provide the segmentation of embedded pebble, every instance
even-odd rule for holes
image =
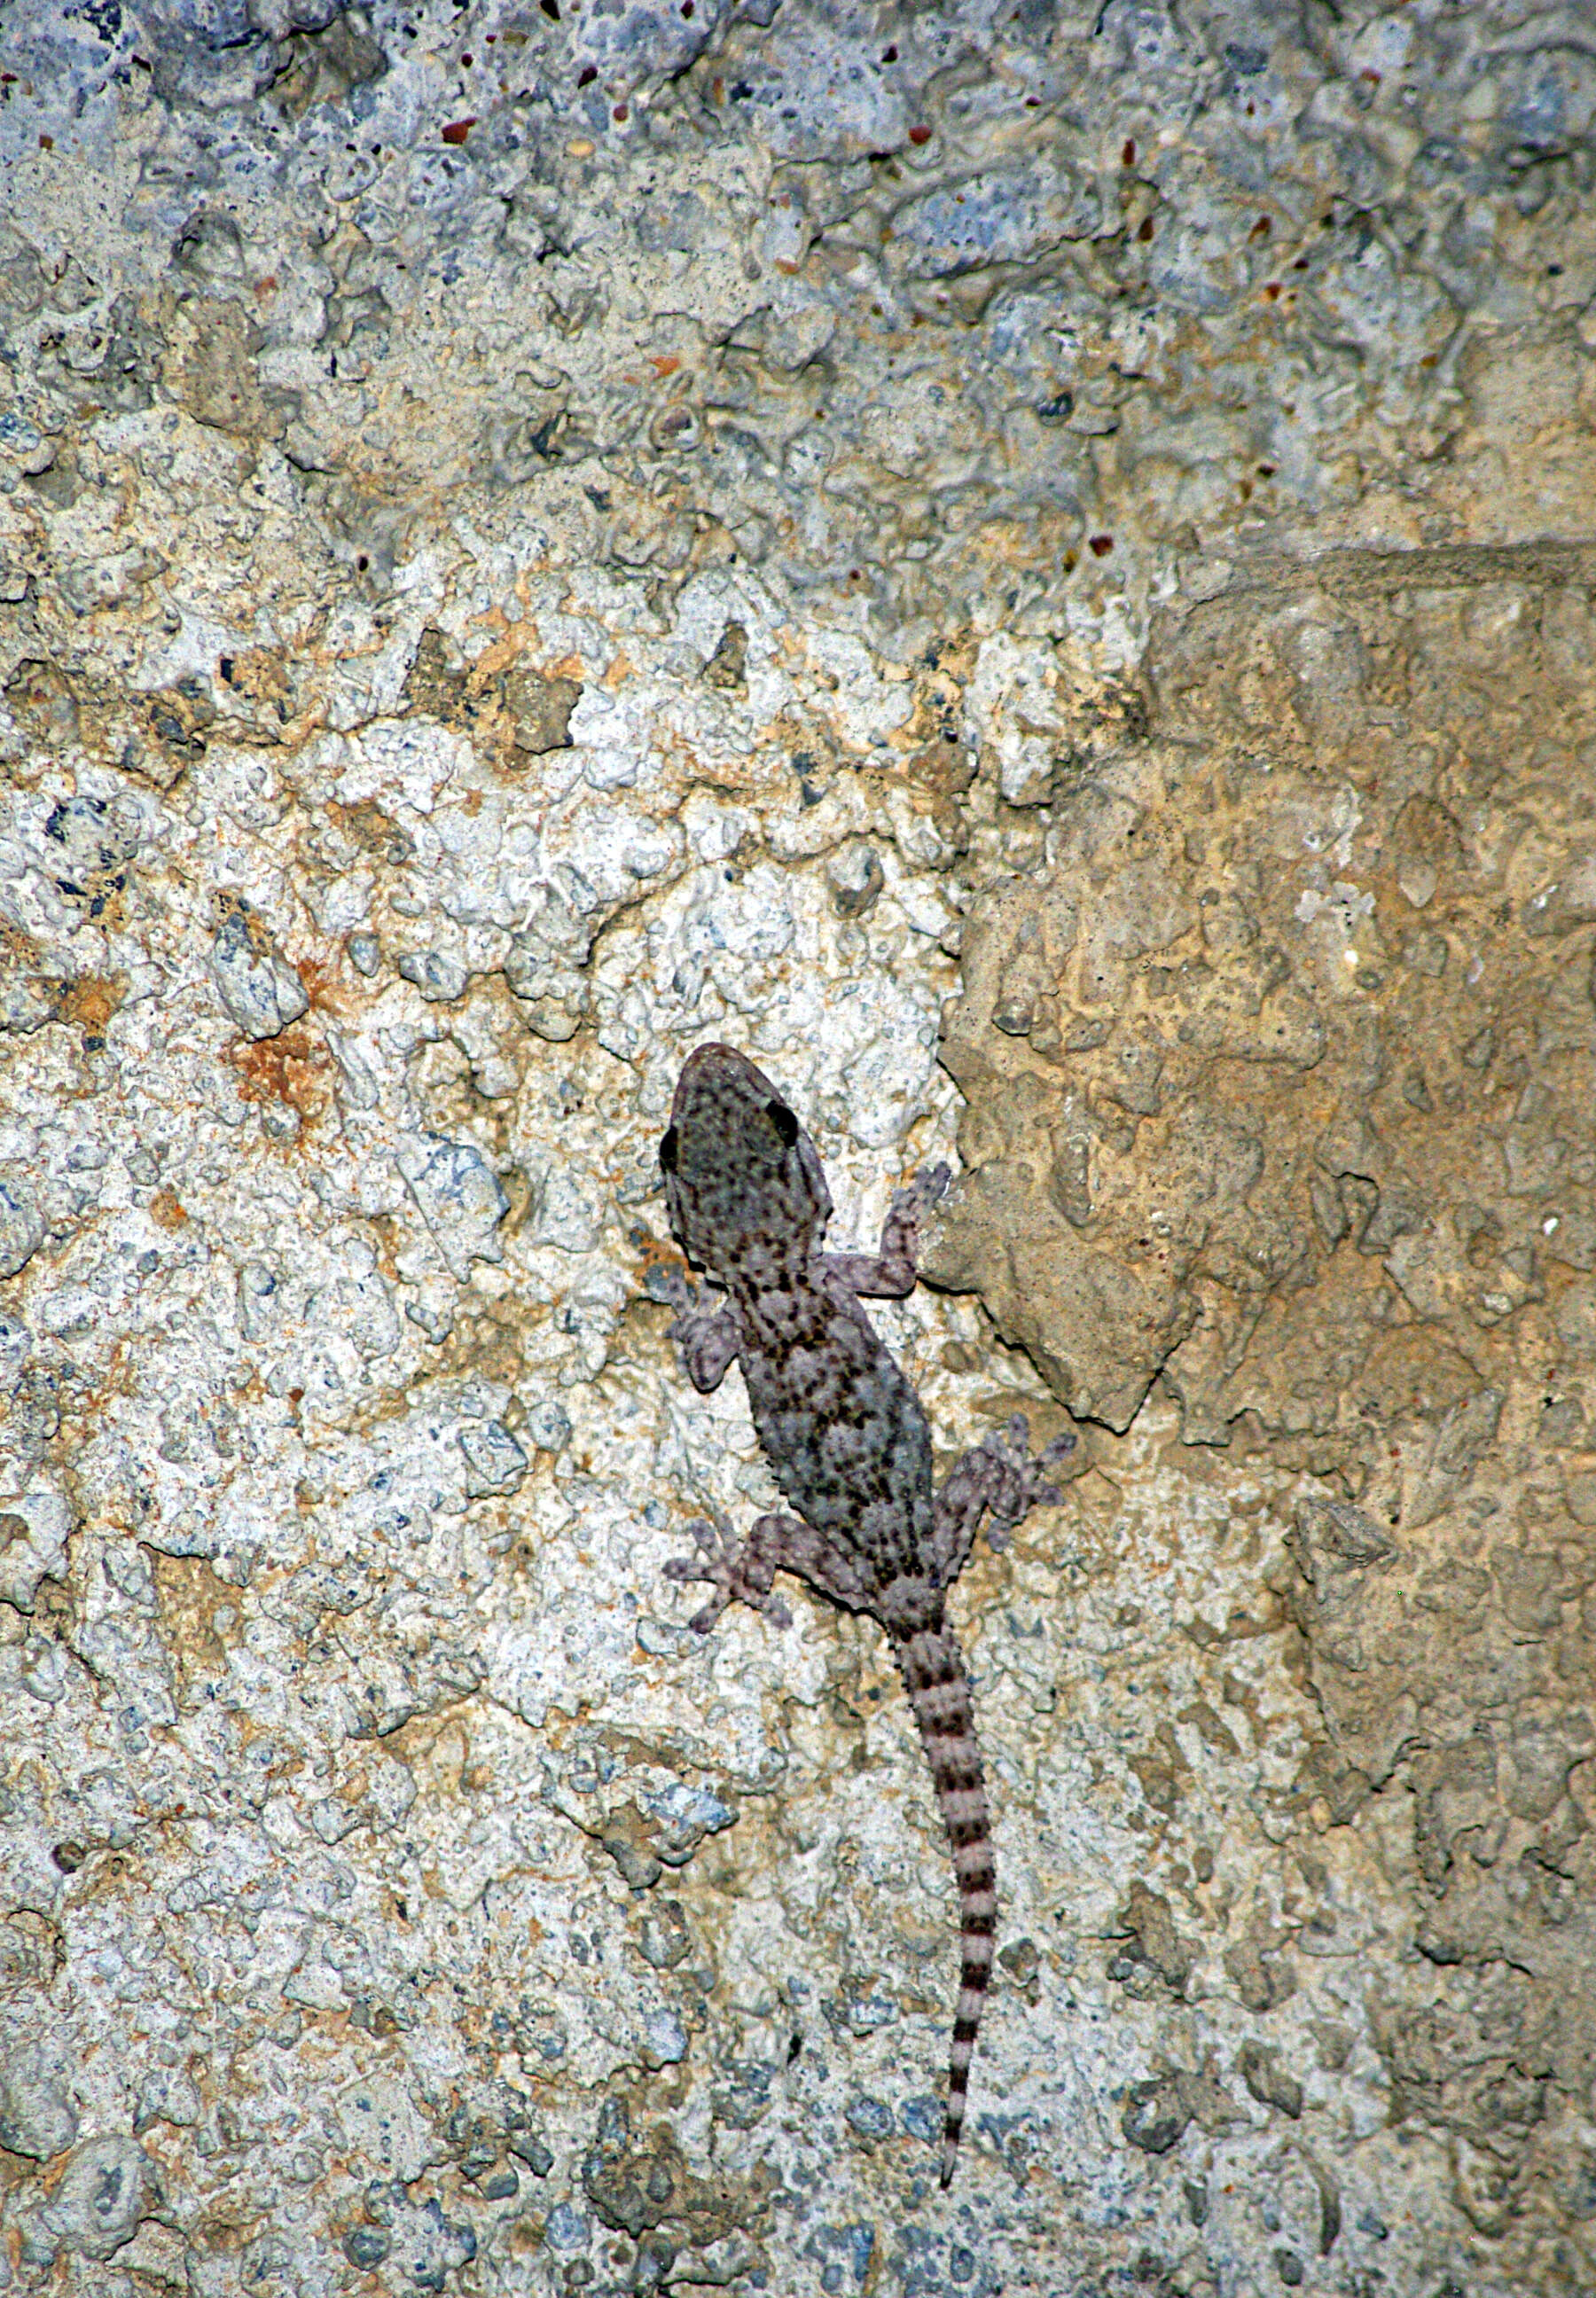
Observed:
[[[8,1393],[13,1390],[32,1351],[33,1342],[28,1327],[0,1311],[0,1389]]]
[[[13,1277],[25,1268],[45,1239],[45,1225],[42,1213],[25,1193],[20,1181],[10,1182],[0,1177],[0,1277]]]
[[[496,1420],[467,1423],[459,1432],[459,1442],[467,1464],[466,1492],[470,1498],[513,1492],[518,1489],[529,1466],[526,1454],[511,1432]]]
[[[151,2157],[131,2138],[107,2135],[84,2142],[70,2157],[41,2215],[44,2224],[62,2245],[92,2261],[105,2262],[133,2238],[141,2219],[160,2203],[161,2186]]]
[[[463,996],[468,980],[467,970],[456,958],[436,950],[400,955],[396,968],[402,978],[411,982],[429,1002],[452,1004]]]
[[[0,2145],[16,2153],[45,2161],[72,2145],[78,2131],[78,2116],[64,2085],[37,2046],[9,2050],[0,2063]]]
[[[225,1009],[244,1035],[253,1042],[276,1037],[307,1012],[309,998],[299,975],[265,938],[258,922],[240,907],[227,912],[211,946],[211,970]]]
[[[509,1209],[509,1199],[479,1151],[470,1143],[436,1140],[406,1144],[396,1161],[418,1208],[457,1281],[465,1279],[474,1257],[497,1262],[502,1256],[502,1245],[494,1232]]]
[[[543,1399],[532,1405],[527,1413],[525,1426],[528,1435],[539,1451],[555,1453],[562,1452],[571,1442],[573,1429],[570,1416],[564,1407],[553,1399]]]

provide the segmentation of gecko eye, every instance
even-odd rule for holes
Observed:
[[[783,1148],[790,1148],[797,1139],[799,1129],[798,1121],[791,1110],[779,1100],[773,1099],[766,1104],[766,1112],[773,1123]]]
[[[673,1124],[666,1132],[660,1141],[658,1148],[658,1160],[663,1171],[667,1175],[674,1175],[677,1170],[678,1153],[678,1140],[676,1128]]]

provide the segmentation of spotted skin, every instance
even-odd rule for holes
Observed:
[[[866,1319],[860,1297],[904,1297],[914,1288],[919,1219],[948,1186],[947,1167],[923,1173],[892,1199],[876,1255],[823,1253],[831,1204],[815,1148],[768,1078],[733,1048],[708,1044],[684,1063],[659,1153],[672,1229],[691,1263],[706,1271],[716,1295],[704,1300],[679,1276],[672,1330],[694,1386],[707,1393],[739,1362],[757,1433],[775,1478],[796,1514],[762,1516],[740,1547],[724,1519],[692,1525],[698,1554],[666,1565],[672,1579],[709,1581],[715,1592],[690,1624],[707,1633],[730,1602],[744,1602],[785,1626],[791,1616],[773,1587],[777,1571],[790,1573],[842,1609],[871,1615],[885,1628],[917,1723],[951,1847],[960,1905],[962,1956],[940,2174],[946,2187],[955,2168],[973,2049],[993,1955],[997,1897],[988,1811],[968,1676],[943,1604],[985,1516],[996,1547],[1035,1504],[1057,1500],[1046,1472],[1074,1446],[1066,1434],[1032,1461],[1023,1416],[963,1456],[935,1492],[929,1426],[914,1390]]]

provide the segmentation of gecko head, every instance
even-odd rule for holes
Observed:
[[[727,1046],[714,1044],[698,1048],[683,1065],[659,1153],[672,1229],[691,1262],[718,1276],[779,1264],[817,1247],[831,1209],[818,1157],[807,1135],[773,1083],[746,1057]]]

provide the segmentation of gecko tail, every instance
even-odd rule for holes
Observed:
[[[996,1874],[984,1781],[970,1689],[958,1644],[945,1628],[915,1632],[895,1642],[896,1655],[916,1718],[953,1855],[960,1906],[961,1972],[950,2057],[940,2182],[945,2188],[953,2178],[965,2111],[969,2074],[992,1964],[996,1907]]]
[[[960,1990],[953,2037],[939,2183],[945,2189],[953,2178],[965,2112],[969,2072],[989,1975],[992,1941],[989,1932],[978,1944],[985,1951],[972,1956],[970,1938],[963,1939]]]

